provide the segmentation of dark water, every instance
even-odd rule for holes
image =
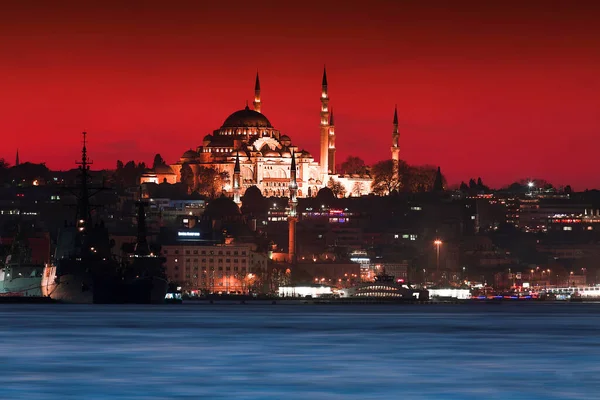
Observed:
[[[0,310],[0,399],[411,399],[600,399],[600,304],[541,304],[529,303],[492,305],[333,305],[197,305],[140,306],[1,305]]]

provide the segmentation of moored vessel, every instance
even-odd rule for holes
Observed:
[[[31,255],[31,250],[27,244],[27,240],[21,228],[20,220],[17,224],[17,232],[13,239],[9,253],[6,258],[4,264],[0,266],[0,296],[24,297],[41,296],[40,284],[44,267],[44,264],[33,262]]]
[[[102,222],[93,223],[90,203],[89,199],[104,188],[92,188],[89,184],[89,170],[91,162],[88,161],[86,143],[86,132],[83,132],[83,144],[81,161],[77,162],[80,174],[78,187],[71,190],[77,198],[77,202],[75,223],[68,225],[62,230],[58,240],[54,265],[45,266],[41,284],[42,294],[60,302],[75,303],[120,303],[122,298],[122,292],[120,287],[119,264],[113,258],[110,251],[110,242],[107,230]]]

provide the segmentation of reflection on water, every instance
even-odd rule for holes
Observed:
[[[303,399],[600,399],[600,304],[539,304],[529,303],[492,305],[333,305],[200,305],[132,306],[0,305],[0,399],[6,399]]]

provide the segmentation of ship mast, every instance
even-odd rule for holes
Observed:
[[[81,161],[75,161],[79,165],[80,175],[80,190],[77,209],[77,227],[79,232],[85,232],[86,228],[89,228],[92,220],[89,202],[89,197],[90,197],[88,188],[89,174],[88,174],[90,166],[94,162],[88,161],[87,157],[86,138],[87,132],[83,132],[83,144]]]

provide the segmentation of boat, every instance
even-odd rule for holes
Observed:
[[[408,283],[395,280],[393,276],[383,273],[379,273],[375,278],[374,282],[370,282],[362,283],[352,287],[339,290],[339,294],[342,299],[357,298],[391,299],[403,301],[425,301],[429,300],[429,290],[416,288]]]
[[[41,285],[42,296],[48,296],[54,300],[69,303],[122,303],[122,294],[120,270],[120,264],[111,256],[109,235],[107,230],[102,222],[93,222],[90,202],[90,198],[105,188],[92,188],[89,184],[89,170],[91,163],[87,158],[86,137],[87,133],[83,131],[83,144],[81,161],[77,162],[79,170],[79,185],[71,191],[77,198],[77,202],[75,223],[65,226],[59,235],[54,264],[44,267]]]
[[[0,268],[0,296],[23,297],[37,297],[41,296],[40,284],[44,267],[44,264],[32,262],[31,251],[28,245],[25,236],[22,231],[20,220],[17,224],[17,232],[11,244],[11,247],[4,264]]]

